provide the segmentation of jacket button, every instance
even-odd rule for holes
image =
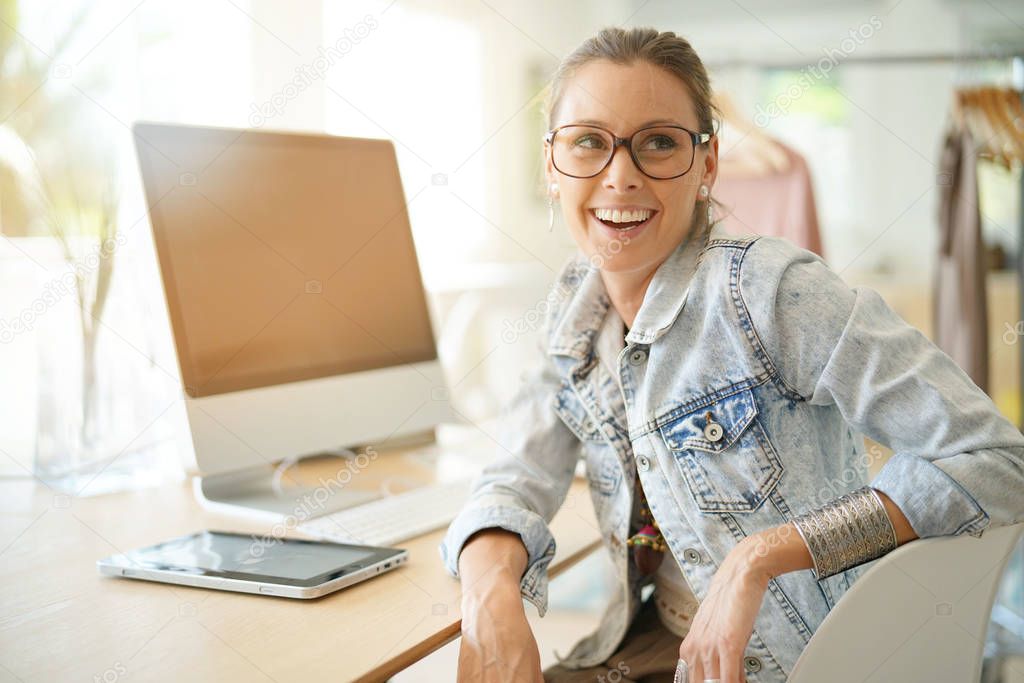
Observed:
[[[696,565],[701,563],[701,555],[696,549],[690,548],[685,549],[683,554],[685,559],[688,563]]]
[[[746,672],[751,673],[758,672],[762,667],[761,661],[756,657],[752,656],[744,657],[744,667]]]
[[[650,461],[648,457],[644,455],[638,455],[636,458],[636,462],[639,469],[646,472],[650,469]]]
[[[631,353],[629,361],[633,366],[639,365],[645,362],[647,358],[647,354],[644,350],[638,349]]]
[[[707,440],[713,442],[717,442],[723,437],[724,431],[720,424],[713,422],[708,422],[704,429],[704,435]]]

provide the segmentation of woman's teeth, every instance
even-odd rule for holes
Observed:
[[[650,219],[654,212],[649,209],[628,210],[608,209],[594,209],[594,214],[596,218],[609,227],[618,230],[626,230],[634,228]]]
[[[628,210],[623,211],[616,209],[595,209],[594,211],[597,218],[604,221],[610,221],[614,223],[637,222],[642,222],[647,220],[653,213],[650,209]]]

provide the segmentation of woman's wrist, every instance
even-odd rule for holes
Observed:
[[[526,569],[528,558],[528,553],[519,535],[500,528],[487,528],[474,533],[464,544],[459,557],[459,572],[464,594],[470,590],[491,592],[495,587],[507,584],[515,587],[517,594],[520,581]]]
[[[812,567],[812,559],[806,546],[792,522],[753,534],[745,539],[737,548],[743,562],[748,568],[750,572],[764,577],[768,580],[789,572]]]
[[[845,527],[829,538],[818,535],[801,534],[798,526],[810,517],[816,517],[821,514],[822,507],[812,511],[787,524],[767,529],[749,536],[736,549],[751,570],[772,578],[793,571],[804,569],[814,569],[816,578],[826,578],[828,574],[818,565],[833,564],[832,569],[840,565],[839,571],[869,561],[868,555],[880,556],[893,549],[892,535],[895,531],[896,547],[918,537],[899,508],[883,492],[864,489],[857,492],[863,501],[869,501],[863,494],[869,494],[881,502],[887,519],[882,517],[880,509],[873,510],[873,525],[865,524],[860,516],[856,525],[839,525]],[[841,554],[848,558],[845,563],[830,562],[827,552],[838,544],[840,548],[874,544],[875,552],[853,556],[848,548]],[[862,529],[873,528],[877,531],[869,538],[865,538]],[[823,507],[833,508],[844,503],[836,501]],[[812,546],[822,555],[816,558],[812,553]],[[852,507],[847,509],[846,517],[854,514]]]
[[[460,609],[463,621],[463,628],[473,628],[476,623],[482,620],[509,619],[520,617],[525,618],[526,612],[519,584],[515,577],[504,568],[499,567],[471,580],[463,579],[460,603]]]
[[[470,578],[463,578],[461,596],[463,601],[472,600],[499,598],[513,598],[518,601],[521,597],[520,580],[513,574],[503,567],[496,567],[484,573]]]
[[[881,498],[870,486],[863,486],[820,507],[797,516],[793,521],[810,553],[816,578],[820,580],[834,575],[882,556],[896,548],[898,544],[897,534]]]

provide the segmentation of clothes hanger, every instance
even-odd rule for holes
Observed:
[[[1021,104],[1022,93],[1011,87],[993,88],[993,95],[998,104],[999,116],[1006,142],[1006,149],[1011,161],[1024,162],[1024,108]]]
[[[949,111],[953,126],[958,130],[962,131],[968,129],[968,124],[966,118],[966,96],[962,89],[958,88],[954,90],[952,105]]]
[[[718,134],[726,133],[721,138],[726,147],[720,156],[720,171],[723,175],[731,177],[742,177],[761,176],[785,172],[790,166],[789,156],[781,145],[748,119],[741,115],[732,98],[723,91],[718,91],[714,98],[716,107],[723,117]]]
[[[998,134],[994,129],[984,102],[981,88],[972,88],[968,93],[968,107],[969,115],[974,119],[975,142],[982,154],[995,161],[996,154],[993,149],[998,138]]]
[[[993,134],[988,145],[993,160],[1009,172],[1015,162],[1024,159],[1024,132],[1016,127],[1012,119],[1018,115],[1016,102],[1020,94],[1012,89],[991,86],[979,89],[979,100],[986,119]]]
[[[964,128],[970,135],[977,147],[979,158],[993,159],[989,146],[995,134],[988,128],[985,117],[978,103],[978,94],[976,88],[970,87],[958,90],[956,100]]]
[[[978,102],[992,135],[988,142],[988,146],[993,155],[993,160],[1009,171],[1015,154],[1013,142],[1008,133],[1004,119],[1004,104],[997,88],[989,86],[978,88]]]

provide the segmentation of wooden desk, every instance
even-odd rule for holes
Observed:
[[[264,535],[273,525],[205,511],[194,499],[189,483],[105,497],[77,499],[57,495],[37,481],[0,481],[0,561],[4,579],[0,588],[0,681],[61,681],[65,680],[128,681],[207,681],[384,680],[460,635],[460,583],[445,572],[437,548],[443,529],[401,544],[411,552],[408,566],[311,602],[99,576],[95,560],[206,528]],[[549,573],[554,577],[597,547],[600,540],[586,484],[575,480],[565,504],[551,524],[559,547]],[[387,477],[398,477],[405,486],[432,479],[433,470],[405,453],[383,454],[351,480],[350,487],[377,487]],[[341,460],[302,464],[301,476],[339,470]]]

